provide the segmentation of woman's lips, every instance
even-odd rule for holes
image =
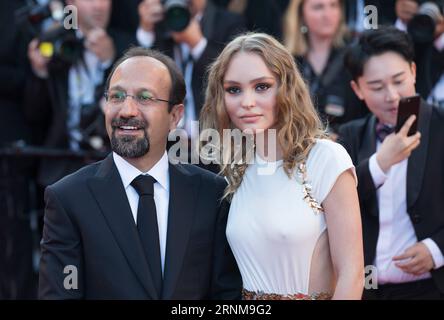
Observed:
[[[250,115],[245,115],[240,118],[244,121],[243,122],[249,123],[253,123],[257,121],[263,116],[260,115],[252,114]]]

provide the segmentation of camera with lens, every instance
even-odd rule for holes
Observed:
[[[61,26],[57,26],[46,31],[38,36],[39,42],[39,50],[42,56],[53,59],[53,60],[68,64],[73,64],[81,58],[84,50],[83,40],[77,38],[75,31],[70,29],[65,29],[62,24]]]
[[[431,43],[434,39],[436,25],[440,19],[443,15],[444,9],[444,0],[429,1],[423,0],[418,0],[419,7],[418,11],[408,24],[408,32],[411,36],[414,42],[420,44]]]
[[[26,28],[31,35],[39,40],[39,50],[42,56],[64,63],[72,64],[78,60],[84,49],[83,42],[77,38],[74,30],[65,28],[63,22],[65,15],[63,2],[58,0],[51,0],[46,4],[40,4],[37,2],[29,3],[15,12],[15,16],[17,24]]]
[[[189,7],[189,0],[162,0],[162,4],[165,12],[164,17],[162,23],[167,31],[171,31],[178,32],[183,31],[189,24],[191,19],[191,15]]]

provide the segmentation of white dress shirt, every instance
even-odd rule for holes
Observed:
[[[408,159],[405,160],[392,166],[385,174],[376,161],[376,153],[369,159],[369,170],[377,190],[379,214],[379,233],[376,252],[375,264],[377,268],[378,284],[393,283],[403,283],[415,281],[432,277],[429,272],[416,276],[405,272],[396,266],[392,258],[405,252],[405,250],[418,242],[413,226],[407,211],[407,171]],[[422,241],[427,247],[432,255],[436,269],[444,265],[444,256],[435,242],[432,239],[428,238]],[[381,143],[377,142],[377,151],[380,147]]]
[[[154,183],[154,198],[156,209],[159,234],[159,239],[161,258],[162,274],[164,270],[164,266],[166,246],[168,215],[169,199],[169,166],[167,153],[165,152],[161,159],[147,172],[142,172],[113,151],[113,158],[123,183],[135,222],[137,224],[137,215],[139,196],[136,190],[131,186],[131,182],[139,175],[149,175],[156,179],[157,183]]]
[[[176,64],[180,65],[180,62],[182,62],[181,68],[183,73],[187,89],[185,100],[185,111],[184,116],[179,123],[177,127],[183,127],[191,138],[197,138],[195,133],[191,129],[192,121],[197,121],[198,117],[196,114],[196,110],[192,86],[192,81],[194,65],[194,62],[198,60],[201,56],[207,45],[207,39],[203,37],[194,48],[191,49],[187,44],[181,43],[180,46],[175,46],[174,54],[175,58]],[[189,59],[191,55],[192,59]]]

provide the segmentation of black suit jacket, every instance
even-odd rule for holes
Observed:
[[[0,2],[0,37],[2,45],[0,47],[0,147],[7,145],[17,140],[22,139],[28,141],[32,140],[29,128],[26,124],[22,108],[23,87],[25,82],[27,61],[25,35],[20,29],[15,20],[14,12],[25,5],[25,0],[20,0],[16,1],[4,1]]]
[[[444,73],[444,50],[439,51],[435,48],[434,43],[415,43],[415,60],[417,67],[417,92],[426,100]]]
[[[282,37],[282,19],[289,1],[290,0],[247,0],[243,12],[237,12],[245,18],[246,28],[248,31],[263,32],[271,35],[280,40]],[[231,0],[209,0],[214,4],[227,10]]]
[[[225,234],[228,206],[220,201],[226,184],[222,178],[195,166],[187,165],[169,165],[170,193],[163,291],[160,297],[156,293],[134,220],[119,173],[110,154],[105,160],[86,167],[48,187],[45,193],[46,206],[41,251],[39,297],[45,299],[228,299],[240,299],[241,279],[235,261],[227,242]],[[66,275],[62,272],[67,264],[78,268],[78,290],[66,290],[63,285]]]
[[[408,160],[407,177],[407,211],[412,222],[418,241],[430,237],[444,254],[444,199],[443,195],[444,185],[444,112],[422,102],[418,120],[418,129],[422,134],[420,146],[413,151]],[[369,168],[369,157],[376,152],[376,140],[375,133],[376,119],[372,114],[364,118],[353,121],[341,127],[339,133],[340,141],[349,153],[356,167],[358,179],[358,191],[360,202],[363,228],[365,264],[370,265],[374,263],[379,232],[379,215],[376,189]],[[444,266],[430,272],[440,291],[444,293]]]

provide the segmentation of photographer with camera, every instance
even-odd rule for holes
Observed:
[[[418,66],[418,82],[417,89],[423,98],[428,100],[430,103],[444,107],[444,0],[438,0],[430,1],[424,0],[396,0],[396,12],[398,19],[396,22],[396,27],[401,30],[408,32],[412,38],[415,48],[415,60]]]
[[[140,19],[137,34],[137,38],[140,44],[145,47],[154,47],[164,52],[173,58],[182,71],[186,82],[187,90],[184,119],[182,125],[187,131],[190,137],[190,122],[198,119],[203,102],[204,94],[204,79],[207,66],[218,54],[225,44],[236,34],[244,30],[245,25],[242,17],[214,5],[211,1],[203,0],[144,0],[139,3],[138,10]]]
[[[34,75],[27,83],[25,95],[25,111],[29,121],[46,129],[43,145],[47,147],[77,151],[89,150],[106,151],[105,139],[106,135],[103,122],[103,116],[101,108],[104,82],[112,64],[131,43],[135,43],[134,37],[121,31],[107,29],[111,10],[112,0],[67,0],[65,4],[72,5],[77,9],[72,14],[77,14],[78,28],[66,29],[65,25],[47,30],[29,43],[28,50],[28,56]],[[38,183],[45,186],[53,183],[62,177],[76,170],[84,164],[82,160],[64,159],[48,159],[41,160],[38,176]]]

